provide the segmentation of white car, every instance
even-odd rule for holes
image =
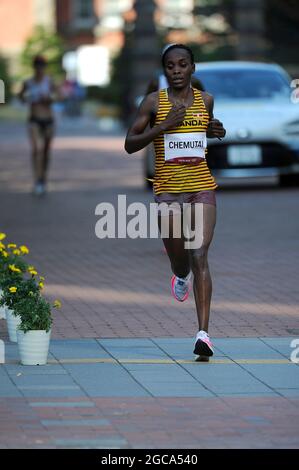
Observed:
[[[285,71],[279,65],[264,63],[228,61],[224,62],[213,62],[196,64],[195,76],[201,81],[206,91],[212,94],[215,100],[214,111],[214,117],[222,121],[227,132],[225,137],[221,142],[217,139],[208,139],[208,153],[207,162],[214,176],[233,178],[279,176],[281,186],[299,185],[299,104],[298,100],[291,99],[295,90],[291,86],[291,79]],[[149,162],[149,151],[145,168],[145,172],[148,178],[154,173],[153,157]]]

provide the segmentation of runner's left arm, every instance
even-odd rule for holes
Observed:
[[[20,91],[17,96],[18,96],[18,97],[22,103],[26,103],[26,99],[25,96],[27,89],[27,84],[25,80],[22,84],[22,87]]]

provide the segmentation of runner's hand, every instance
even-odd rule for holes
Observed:
[[[215,137],[222,138],[225,136],[226,132],[223,126],[222,122],[221,122],[217,119],[214,118],[209,121],[207,129],[207,137]]]
[[[183,105],[174,105],[169,112],[166,118],[160,125],[162,130],[166,131],[181,125],[183,122],[185,115],[186,111],[186,107]]]

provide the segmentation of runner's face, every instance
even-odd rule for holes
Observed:
[[[191,76],[195,69],[195,65],[191,63],[191,59],[189,53],[183,49],[177,48],[169,51],[166,55],[164,63],[164,71],[170,86],[175,89],[181,89],[186,87],[190,85],[191,80]]]
[[[45,73],[46,65],[42,63],[38,63],[34,65],[34,70],[36,75],[39,76],[39,77],[44,75]]]

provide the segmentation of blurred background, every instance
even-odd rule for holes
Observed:
[[[127,125],[134,110],[135,98],[143,94],[150,79],[157,73],[161,49],[166,43],[178,42],[190,45],[195,53],[196,62],[227,60],[249,60],[278,63],[288,71],[291,77],[299,77],[299,63],[297,46],[299,42],[299,8],[297,0],[99,0],[0,0],[0,75],[6,86],[6,103],[14,104],[13,98],[24,78],[29,76],[32,57],[41,52],[49,61],[49,71],[59,84],[66,80],[76,82],[81,88],[72,103],[65,103],[67,116],[77,116],[83,113],[100,118],[102,127]],[[21,111],[13,107],[6,107],[5,113],[13,115]],[[5,110],[1,106],[1,115]]]

